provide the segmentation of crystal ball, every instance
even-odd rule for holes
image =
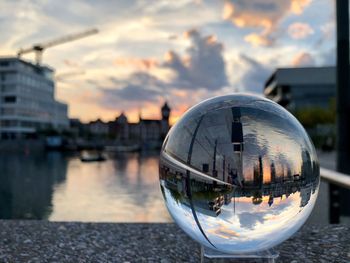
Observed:
[[[175,222],[191,237],[204,246],[225,253],[239,254],[256,252],[269,249],[287,239],[301,227],[311,213],[317,197],[319,185],[319,164],[314,147],[307,133],[295,117],[282,107],[274,102],[258,96],[243,94],[235,94],[208,99],[189,109],[177,123],[172,127],[164,141],[160,154],[159,173],[161,190],[168,210]]]

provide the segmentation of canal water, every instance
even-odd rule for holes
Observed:
[[[159,152],[113,154],[109,154],[106,161],[100,162],[81,162],[79,154],[67,154],[59,152],[24,153],[6,153],[0,152],[0,219],[43,219],[53,221],[113,222],[168,222],[172,221],[163,201],[159,185],[158,174],[158,164]],[[328,187],[327,183],[322,183],[315,208],[308,222],[312,224],[328,224]],[[319,153],[322,164],[334,159],[329,156],[324,156]]]
[[[82,162],[79,155],[69,155],[58,152],[49,152],[36,154],[6,154],[0,153],[0,219],[46,219],[52,221],[119,222],[167,222],[171,221],[162,198],[158,181],[158,152],[143,154],[138,153],[116,154],[110,154],[105,162]]]

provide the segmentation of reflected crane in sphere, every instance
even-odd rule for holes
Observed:
[[[21,48],[17,53],[17,57],[20,58],[21,56],[25,54],[34,52],[35,54],[35,60],[37,65],[40,65],[42,62],[42,56],[44,51],[48,48],[49,48],[62,44],[72,41],[80,39],[91,35],[99,33],[98,29],[94,28],[89,30],[74,34],[67,35],[63,37],[52,40],[45,43],[38,44],[34,44],[32,47],[26,48]]]

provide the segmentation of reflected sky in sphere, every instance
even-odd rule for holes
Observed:
[[[227,253],[246,253],[268,249],[282,242],[296,232],[303,224],[311,212],[316,200],[319,184],[319,165],[314,147],[303,127],[290,113],[274,102],[257,96],[239,94],[212,98],[193,107],[182,117],[170,131],[163,144],[160,159],[160,185],[169,212],[180,227],[193,238],[205,246]]]

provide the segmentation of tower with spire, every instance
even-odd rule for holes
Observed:
[[[166,101],[165,102],[161,109],[161,113],[162,117],[161,122],[161,135],[162,139],[164,139],[170,127],[170,125],[169,121],[171,109],[168,105]]]

